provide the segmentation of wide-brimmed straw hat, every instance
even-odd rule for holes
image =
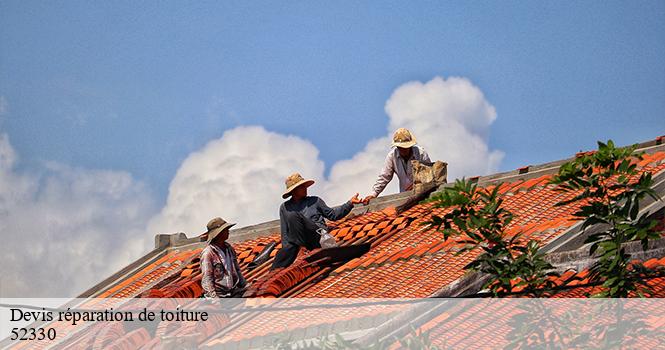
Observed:
[[[228,229],[235,225],[235,223],[229,223],[219,217],[217,217],[210,220],[207,225],[207,243],[209,244],[222,232],[226,229]]]
[[[415,138],[408,129],[404,128],[400,128],[395,131],[393,137],[393,141],[392,145],[401,148],[409,148],[413,146],[417,143]]]
[[[285,181],[286,189],[282,196],[284,200],[289,197],[294,189],[299,186],[304,184],[307,188],[315,183],[315,181],[310,179],[306,180],[298,173],[294,173],[287,177]]]

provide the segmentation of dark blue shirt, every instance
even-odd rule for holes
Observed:
[[[327,206],[323,200],[315,196],[307,196],[297,203],[291,199],[283,203],[280,207],[280,225],[283,243],[290,237],[285,218],[286,212],[300,212],[305,218],[309,219],[313,222],[320,228],[328,229],[324,219],[333,220],[331,221],[338,220],[346,216],[353,209],[353,204],[349,201],[339,206],[331,208]]]

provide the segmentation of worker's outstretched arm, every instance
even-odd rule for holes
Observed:
[[[350,200],[343,204],[332,208],[328,207],[326,203],[322,199],[318,198],[317,205],[321,212],[324,217],[330,220],[338,220],[346,216],[353,208],[354,203]]]
[[[383,168],[376,181],[373,187],[373,191],[372,196],[377,197],[385,188],[392,179],[394,172],[394,155],[395,151],[391,150],[386,157]]]

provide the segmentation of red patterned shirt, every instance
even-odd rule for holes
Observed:
[[[202,272],[202,278],[201,282],[206,297],[212,298],[225,297],[240,297],[246,286],[246,282],[242,274],[238,264],[236,254],[231,245],[225,242],[223,247],[219,247],[213,244],[209,244],[201,253],[201,260],[200,264]]]

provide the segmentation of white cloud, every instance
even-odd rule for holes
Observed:
[[[56,163],[46,164],[42,174],[24,174],[16,170],[17,157],[6,134],[0,134],[0,231],[3,235],[3,243],[0,247],[0,254],[3,258],[0,286],[0,294],[4,297],[70,297],[88,288],[143,254],[150,243],[144,229],[146,218],[154,214],[154,206],[150,195],[144,186],[133,179],[130,174],[123,172],[72,168]]]
[[[149,225],[149,232],[174,232],[183,231],[190,235],[204,232],[207,221],[216,216],[220,216],[241,226],[253,224],[277,218],[286,176],[297,171],[316,180],[322,180],[324,166],[322,161],[318,159],[318,151],[313,144],[295,136],[288,136],[266,131],[263,127],[253,126],[242,126],[225,132],[221,138],[210,142],[200,150],[188,156],[179,169],[171,183],[166,205],[158,216],[152,219]]]
[[[371,189],[383,165],[391,143],[391,138],[386,136],[369,141],[363,150],[349,159],[336,162],[331,169],[329,178],[324,187],[323,194],[325,199],[330,205],[342,203],[350,198],[352,194],[359,192],[361,198],[371,193]],[[397,178],[395,177],[381,195],[398,192]]]
[[[496,171],[504,155],[501,151],[490,151],[488,145],[489,127],[496,118],[495,108],[486,100],[481,90],[465,78],[451,77],[445,80],[439,76],[426,83],[412,82],[403,85],[396,90],[387,102],[385,109],[390,118],[389,130],[405,127],[411,130],[416,136],[420,144],[426,148],[433,159],[440,159],[449,163],[450,178],[456,178],[465,175],[482,175]]]
[[[0,170],[6,171],[8,169],[12,169],[16,161],[16,154],[14,150],[11,146],[8,135],[4,134],[0,134]]]

